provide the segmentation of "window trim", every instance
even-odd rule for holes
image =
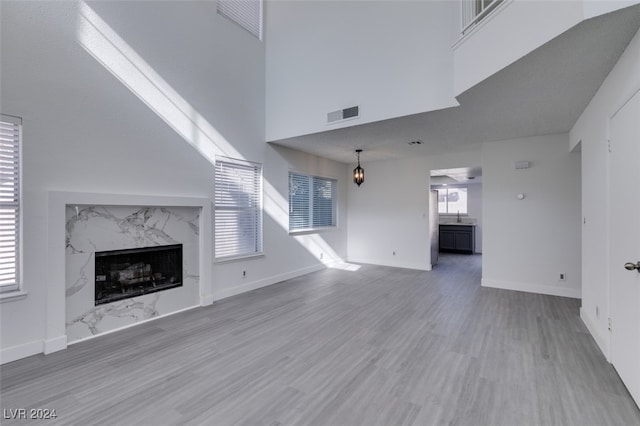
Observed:
[[[446,201],[447,211],[445,212],[441,212],[438,210],[438,214],[441,216],[449,216],[458,217],[458,212],[449,212],[448,191],[451,189],[465,189],[467,194],[466,212],[460,212],[459,215],[462,216],[468,216],[468,212],[469,208],[468,203],[468,197],[469,189],[468,185],[452,185],[444,187],[439,187],[433,188],[437,190],[439,195],[441,190],[447,190],[447,203]],[[438,208],[440,203],[438,201]]]
[[[487,0],[460,0],[460,34],[462,38],[471,33],[483,23],[488,21],[488,18],[494,16],[494,12],[500,9],[500,6],[506,3],[510,3],[514,0],[488,0],[490,3],[486,7],[483,3]],[[480,4],[480,9],[478,12],[478,4]],[[470,14],[469,16],[465,18],[465,14]]]
[[[289,226],[288,231],[289,235],[300,235],[317,233],[327,231],[337,230],[339,225],[338,210],[338,179],[333,177],[321,176],[290,170],[288,174],[288,189],[289,193],[288,202]],[[290,191],[291,175],[293,174],[307,177],[311,179],[310,183],[312,184],[314,179],[319,179],[328,180],[333,182],[332,193],[332,213],[333,225],[317,227],[310,227],[291,229],[291,224],[290,220],[291,214],[291,196]],[[313,198],[310,192],[310,204]],[[310,216],[310,222],[313,223],[313,218]]]
[[[213,259],[215,263],[221,263],[260,257],[264,257],[264,222],[263,179],[263,164],[256,162],[228,157],[218,156],[216,160],[214,176],[214,198],[212,219],[213,231]],[[218,165],[223,163],[241,165],[247,167],[258,167],[258,177],[257,199],[258,203],[257,212],[257,222],[258,224],[256,237],[258,249],[249,253],[229,255],[218,257],[216,246],[216,217],[218,209],[216,202],[216,194],[218,182],[217,179],[217,169]],[[230,210],[228,209],[220,208],[220,210]]]
[[[24,298],[27,294],[24,290],[22,279],[23,275],[22,258],[23,260],[23,186],[22,182],[23,160],[23,121],[21,117],[4,114],[0,114],[0,121],[10,124],[18,126],[17,157],[17,163],[18,185],[17,192],[18,196],[17,205],[17,228],[15,229],[16,237],[15,283],[2,285],[0,287],[0,299],[3,301],[18,300]]]

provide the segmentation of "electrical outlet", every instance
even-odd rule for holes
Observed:
[[[242,276],[243,278],[246,277],[246,270],[243,270],[242,272]]]
[[[323,260],[323,253],[320,253],[320,258],[319,256],[320,260]]]
[[[596,317],[599,317],[599,308],[597,305],[595,309]]]
[[[559,276],[559,280],[561,281],[565,281],[566,279],[566,274],[564,273],[560,273]]]

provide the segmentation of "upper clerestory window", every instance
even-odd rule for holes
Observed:
[[[229,19],[239,25],[260,40],[262,40],[263,24],[263,0],[218,0],[217,10],[219,14]]]
[[[487,16],[501,4],[505,0],[461,0],[461,20],[462,26],[461,31],[463,35],[465,34]]]

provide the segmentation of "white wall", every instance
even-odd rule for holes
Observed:
[[[458,25],[457,2],[450,1],[277,1],[267,3],[266,14],[267,72],[267,140],[275,140],[449,107],[457,104],[453,97],[453,59],[451,46],[454,41],[452,31]],[[360,118],[339,124],[326,125],[327,113],[355,105],[360,105]]]
[[[419,157],[409,159],[381,161],[361,164],[365,169],[365,181],[359,188],[354,184],[349,185],[348,235],[348,257],[350,261],[427,270],[431,268],[430,261],[429,211],[428,196],[430,185],[430,170],[435,169],[481,166],[481,154],[479,150],[459,153],[443,156]]]
[[[454,47],[454,91],[457,96],[493,74],[509,65],[580,22],[583,17],[583,6],[581,1],[547,1],[513,0],[504,2],[500,9],[485,19],[474,29],[466,34]]]
[[[428,209],[429,169],[422,160],[399,160],[397,161],[386,161],[363,164],[365,171],[365,182],[359,187],[352,183],[349,189],[350,208],[348,212],[348,252],[350,261],[426,270],[430,268]]]
[[[580,297],[581,272],[580,265],[580,155],[568,151],[568,134],[485,143],[481,150],[442,156],[384,161],[363,164],[367,178],[362,186],[349,185],[348,259],[352,261],[428,270],[430,266],[428,208],[427,192],[430,169],[482,166],[483,172],[482,195],[482,218],[483,285],[574,297]],[[532,161],[533,167],[527,170],[515,171],[512,163],[521,160]],[[521,192],[526,194],[525,200],[517,201],[516,194]],[[558,274],[566,273],[566,281],[558,281]],[[424,182],[424,195],[419,194],[421,182]]]
[[[583,1],[584,15],[585,19],[587,19],[617,10],[640,3],[640,0],[587,0]]]
[[[609,238],[608,212],[611,207],[606,201],[608,197],[608,134],[609,119],[640,87],[640,32],[632,40],[621,57],[570,132],[570,142],[572,147],[581,142],[582,158],[582,214],[586,223],[582,226],[582,273],[583,279],[581,316],[606,356],[609,354],[609,342],[607,317],[609,318],[609,284],[608,244]],[[599,315],[595,314],[598,308]]]
[[[581,277],[580,260],[580,154],[568,152],[569,134],[560,134],[486,143],[483,147],[483,216],[484,230],[483,253],[483,286],[494,287],[580,298]],[[530,161],[533,165],[528,169],[516,170],[513,163],[517,161]],[[559,273],[566,273],[566,281],[559,281]],[[522,201],[516,198],[517,193],[523,193],[525,197]]]
[[[346,223],[320,243],[289,237],[278,216],[287,193],[286,174],[289,168],[317,170],[332,177],[343,178],[344,165],[306,155],[284,155],[265,144],[265,45],[237,26],[216,13],[216,2],[97,2],[86,5],[69,2],[2,2],[0,34],[2,61],[1,84],[2,112],[24,118],[23,156],[23,285],[28,294],[25,299],[3,302],[0,311],[2,360],[7,361],[7,354],[27,355],[41,351],[45,334],[49,261],[48,244],[65,244],[47,241],[48,191],[123,194],[164,197],[196,197],[213,199],[213,154],[226,154],[264,163],[265,193],[265,257],[212,265],[214,299],[224,297],[324,266],[312,249],[318,244],[338,256],[346,255]],[[340,186],[341,199],[345,206],[346,189]],[[208,244],[212,244],[211,235],[205,235]]]

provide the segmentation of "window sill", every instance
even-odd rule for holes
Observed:
[[[10,302],[19,300],[23,299],[27,297],[28,293],[24,291],[16,290],[18,291],[13,291],[4,293],[0,293],[0,303]]]
[[[338,226],[332,226],[332,227],[310,228],[298,230],[289,231],[289,235],[304,235],[308,234],[319,233],[325,231],[329,231],[336,230]]]
[[[249,255],[237,256],[219,259],[214,259],[214,263],[217,264],[229,263],[234,262],[247,260],[251,260],[265,257],[264,251],[260,253],[258,253]]]

